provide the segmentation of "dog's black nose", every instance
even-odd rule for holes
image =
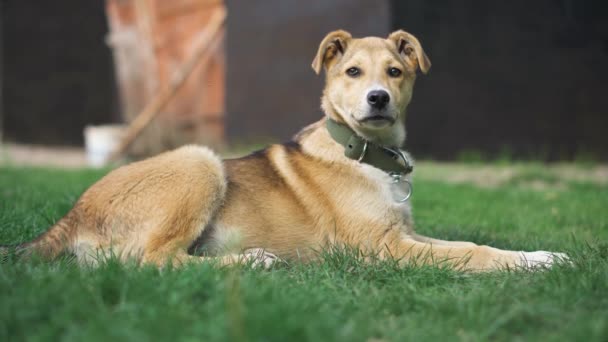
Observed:
[[[387,105],[390,100],[390,96],[389,95],[386,91],[382,90],[373,90],[368,93],[367,97],[367,101],[371,107],[381,110],[382,109]]]

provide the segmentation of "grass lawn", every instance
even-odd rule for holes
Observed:
[[[374,341],[515,340],[608,341],[608,185],[586,180],[562,180],[543,166],[523,166],[526,171],[490,186],[481,186],[472,182],[448,182],[442,166],[422,165],[417,171],[413,204],[419,232],[439,238],[467,240],[515,250],[550,250],[570,253],[572,263],[541,272],[522,271],[484,274],[464,274],[434,267],[398,267],[392,261],[367,266],[351,253],[339,253],[328,257],[319,265],[292,265],[263,270],[240,267],[219,269],[205,264],[175,270],[121,265],[111,260],[96,269],[78,267],[67,259],[52,263],[10,261],[0,264],[0,341],[33,340],[114,341],[186,340],[193,341],[236,340],[267,341]],[[16,243],[34,237],[66,213],[82,191],[102,175],[104,171],[0,168],[0,244]]]

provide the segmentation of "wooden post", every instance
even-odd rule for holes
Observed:
[[[109,157],[108,162],[113,162],[120,158],[135,139],[150,122],[159,114],[162,109],[180,88],[193,70],[200,63],[205,63],[210,59],[210,55],[204,53],[210,50],[217,42],[218,33],[220,33],[226,17],[226,9],[222,7],[215,10],[207,25],[203,30],[196,43],[194,51],[184,64],[175,71],[168,86],[163,88],[160,92],[156,94],[151,102],[147,104],[144,108],[129,125],[119,146],[115,152]]]

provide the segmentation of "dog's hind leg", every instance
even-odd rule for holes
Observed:
[[[115,255],[122,259],[136,258],[144,262],[163,263],[173,256],[183,254],[210,222],[223,201],[226,190],[226,179],[221,159],[207,148],[196,146],[186,146],[143,161],[133,163],[117,169],[105,176],[86,191],[68,214],[47,231],[35,239],[10,248],[0,247],[0,256],[10,253],[13,248],[18,256],[39,255],[45,259],[52,259],[67,252],[73,252],[82,263],[95,263],[102,257]]]
[[[173,259],[181,263],[186,259],[191,259],[187,254],[188,248],[200,235],[212,219],[224,199],[226,188],[226,181],[221,161],[207,149],[192,146],[179,149],[173,152],[177,157],[174,161],[181,166],[181,173],[187,175],[186,179],[177,176],[175,187],[166,191],[164,199],[160,200],[163,204],[160,215],[152,215],[160,219],[152,221],[144,237],[142,262],[161,265],[169,262]]]

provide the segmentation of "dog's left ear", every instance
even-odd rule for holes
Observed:
[[[343,55],[348,43],[352,37],[350,33],[342,30],[338,30],[329,33],[321,42],[317,53],[312,63],[312,67],[316,74],[320,73],[323,66],[328,68],[336,58]]]
[[[412,65],[415,69],[419,66],[422,73],[426,74],[429,70],[431,66],[431,62],[425,53],[418,39],[413,35],[402,30],[398,30],[389,35],[388,40],[394,42],[395,45],[398,51],[408,64]]]

